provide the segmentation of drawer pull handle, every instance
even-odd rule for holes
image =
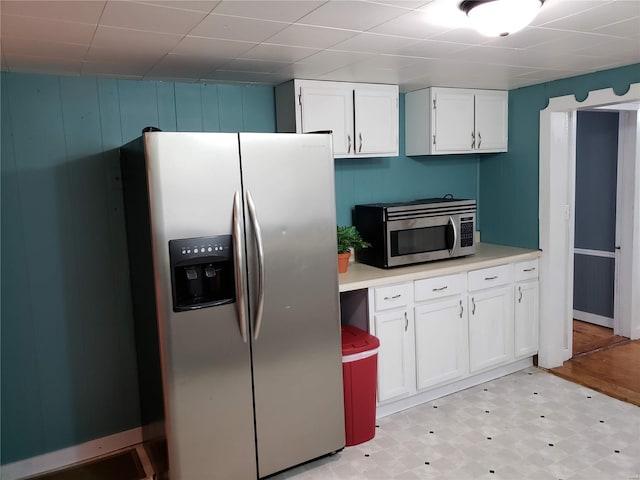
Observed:
[[[394,295],[390,297],[384,297],[384,300],[396,299],[401,297],[401,294],[398,294]]]
[[[495,275],[490,277],[485,277],[485,281],[486,279],[487,281],[497,279],[498,277],[499,276]]]
[[[472,297],[472,315],[475,315],[476,307],[475,300],[474,302],[474,297]]]
[[[523,295],[522,291],[521,286],[518,287],[519,295],[518,303],[521,303]]]
[[[534,271],[537,269],[534,267],[530,268],[529,268],[522,270],[525,272],[529,272]]]
[[[437,292],[442,291],[448,288],[448,286],[442,286],[444,287],[437,288],[433,288],[432,290],[433,292]]]
[[[462,304],[462,300],[459,301],[460,309],[460,318],[464,317],[463,316],[464,309]]]
[[[407,331],[408,327],[408,319],[407,314],[408,313],[404,312],[405,323],[405,327],[404,328],[405,332]]]

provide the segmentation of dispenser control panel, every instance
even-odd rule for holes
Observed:
[[[179,312],[228,304],[236,301],[232,235],[219,235],[214,236],[169,240],[169,247],[173,304],[173,311]]]
[[[230,257],[232,254],[232,236],[224,235],[226,236],[205,237],[201,237],[190,239],[171,240],[169,243],[170,247],[170,255],[177,256],[176,260],[178,261],[208,256],[212,256],[221,257],[219,256]]]

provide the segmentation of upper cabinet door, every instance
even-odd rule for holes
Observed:
[[[356,140],[354,152],[358,155],[398,155],[398,127],[399,123],[398,104],[398,86],[379,85],[365,88],[356,88],[354,92],[354,102],[355,120],[354,135]]]
[[[398,156],[399,109],[398,104],[399,90],[397,85],[369,84],[295,79],[276,86],[275,92],[277,132],[304,133],[318,131],[331,130],[333,135],[334,158],[348,158],[386,156]]]
[[[434,138],[431,139],[434,147],[434,153],[460,153],[474,150],[476,145],[474,119],[474,96],[473,92],[463,90],[457,91],[448,89],[442,90],[435,89],[434,95],[435,107],[433,111]]]
[[[335,156],[348,155],[354,150],[354,141],[352,129],[353,121],[353,90],[349,87],[344,87],[338,84],[327,87],[302,86],[300,90],[301,116],[302,133],[329,130],[333,132],[333,152]]]
[[[405,135],[407,155],[432,155],[501,152],[507,151],[508,108],[508,91],[498,91],[435,87],[408,92],[405,96]]]
[[[484,91],[476,93],[475,99],[475,109],[476,149],[479,151],[507,151],[508,96],[508,92],[502,91]]]

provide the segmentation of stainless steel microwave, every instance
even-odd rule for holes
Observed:
[[[369,242],[372,246],[358,251],[358,260],[363,263],[382,268],[387,268],[475,254],[474,236],[476,217],[476,201],[467,199],[443,198],[429,198],[407,202],[355,205],[354,224],[365,241]]]

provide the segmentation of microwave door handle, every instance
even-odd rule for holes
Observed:
[[[452,247],[448,249],[449,251],[450,256],[452,256],[457,245],[458,241],[458,235],[456,225],[454,220],[452,216],[449,216],[449,224],[451,225],[453,232],[453,241],[451,246]]]

